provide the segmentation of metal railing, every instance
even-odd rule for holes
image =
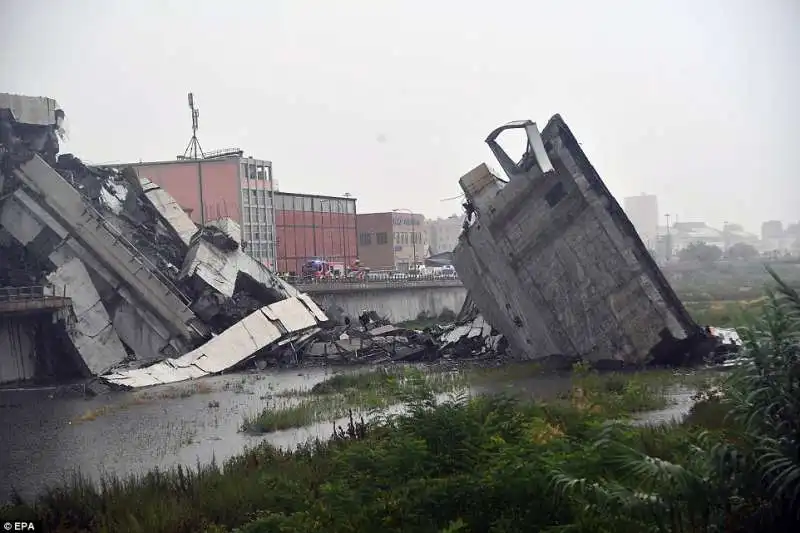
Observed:
[[[95,221],[107,231],[115,239],[115,243],[119,243],[147,272],[167,288],[183,303],[186,309],[191,304],[191,300],[166,276],[148,259],[146,255],[142,252],[122,234],[120,230],[108,222],[106,218],[92,205],[85,196],[81,195],[84,200],[85,208],[86,212],[96,219]]]
[[[59,288],[53,285],[36,285],[34,286],[4,287],[0,287],[0,302],[28,301],[33,300],[42,300],[48,298],[57,297],[66,298],[66,286]]]
[[[461,280],[457,276],[447,275],[432,275],[428,276],[412,275],[399,275],[395,274],[386,276],[346,277],[319,278],[283,277],[286,281],[294,285],[301,286],[311,286],[344,285],[350,284],[357,285],[367,285],[371,284],[380,285],[388,285],[386,284],[412,286],[415,284],[420,284],[442,283],[448,285],[454,285],[461,284]]]

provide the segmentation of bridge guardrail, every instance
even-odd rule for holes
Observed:
[[[28,286],[0,287],[0,313],[13,313],[48,309],[53,310],[71,306],[71,298],[66,296],[66,286],[60,287],[49,285],[34,285]]]
[[[288,283],[300,285],[325,284],[338,284],[351,283],[355,284],[372,283],[403,283],[426,282],[456,282],[460,283],[460,279],[456,276],[441,275],[419,276],[408,275],[404,277],[396,275],[389,275],[381,274],[376,277],[349,277],[319,278],[305,278],[298,276],[280,276]]]
[[[114,238],[115,242],[120,244],[131,256],[137,262],[152,276],[171,291],[184,305],[187,310],[191,304],[191,300],[166,276],[162,273],[160,269],[149,260],[147,256],[125,237],[119,229],[112,224],[93,206],[91,200],[79,192],[79,193],[84,202],[85,211]]]
[[[0,302],[22,301],[33,300],[39,300],[54,297],[61,297],[66,298],[66,286],[62,287],[60,291],[56,286],[50,285],[33,285],[31,286],[20,286],[0,287]]]
[[[307,292],[320,292],[328,290],[336,290],[340,291],[362,289],[378,289],[383,288],[387,289],[435,287],[460,286],[464,286],[459,278],[447,278],[422,277],[413,279],[365,280],[352,279],[300,281],[288,281],[300,290]]]

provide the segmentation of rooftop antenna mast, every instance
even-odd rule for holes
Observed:
[[[184,152],[184,158],[190,158],[197,161],[198,182],[200,210],[200,220],[201,226],[205,226],[205,210],[203,184],[202,169],[202,160],[205,156],[199,142],[197,135],[199,114],[199,110],[195,105],[192,91],[188,95],[188,104],[191,111],[192,121],[192,136]]]
[[[188,95],[188,104],[191,111],[192,121],[192,136],[184,152],[183,157],[186,158],[197,159],[204,158],[205,156],[199,142],[197,136],[199,114],[199,110],[194,103],[193,93],[189,92]]]

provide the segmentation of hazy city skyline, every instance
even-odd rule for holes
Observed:
[[[794,145],[800,133],[800,65],[795,59],[800,46],[800,3],[793,0],[677,2],[545,2],[453,3],[285,2],[155,2],[6,0],[0,8],[7,27],[2,36],[4,91],[54,97],[66,111],[70,137],[63,148],[93,163],[169,159],[182,152],[191,134],[186,92],[193,91],[200,109],[200,140],[205,150],[239,146],[250,156],[271,160],[282,191],[357,196],[359,212],[383,212],[403,207],[436,219],[457,212],[459,200],[441,201],[459,195],[458,178],[481,162],[496,165],[483,140],[492,128],[511,120],[530,118],[542,124],[554,113],[562,113],[617,200],[644,192],[658,196],[660,212],[719,226],[725,221],[738,222],[756,233],[764,220],[797,221],[799,152]]]

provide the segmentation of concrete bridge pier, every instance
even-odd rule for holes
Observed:
[[[46,287],[0,288],[0,384],[57,379],[61,380],[88,376],[88,370],[72,346],[68,334],[69,322],[73,316],[71,299],[49,294]]]

